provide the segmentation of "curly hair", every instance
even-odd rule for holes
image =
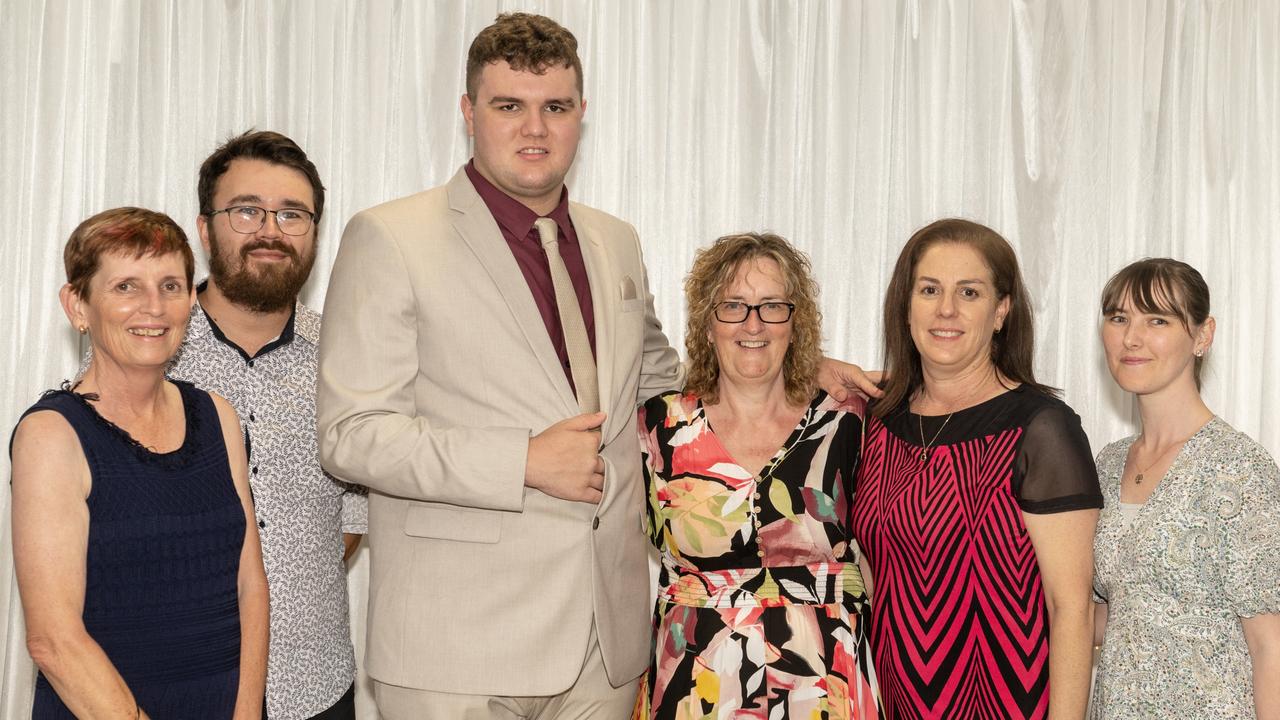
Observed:
[[[499,14],[494,23],[485,28],[475,37],[468,51],[466,74],[466,92],[473,103],[477,101],[477,92],[480,76],[485,66],[503,60],[514,70],[542,74],[551,66],[557,65],[575,70],[579,97],[583,91],[583,71],[577,51],[578,42],[570,31],[546,16],[518,12]]]
[[[182,258],[187,288],[191,287],[194,270],[194,256],[186,235],[182,229],[166,214],[136,207],[120,207],[98,213],[81,222],[72,233],[64,247],[64,264],[67,282],[81,299],[89,299],[91,281],[101,265],[101,257],[105,254],[118,254],[139,258],[146,256],[162,257],[177,252]]]
[[[782,237],[769,233],[743,233],[720,237],[711,246],[699,250],[684,284],[685,288],[687,321],[685,343],[688,359],[685,391],[696,395],[709,404],[719,401],[719,363],[708,334],[716,306],[744,263],[761,258],[773,259],[781,271],[788,301],[796,305],[792,318],[792,340],[784,358],[782,374],[788,401],[794,404],[808,403],[816,392],[818,368],[822,358],[821,341],[821,314],[817,304],[819,289],[812,276],[809,258]]]

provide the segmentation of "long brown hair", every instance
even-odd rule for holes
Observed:
[[[1001,377],[1045,394],[1057,394],[1055,389],[1036,382],[1033,369],[1034,335],[1032,311],[1014,250],[1004,238],[988,227],[968,220],[950,218],[936,221],[918,230],[908,241],[898,257],[886,295],[884,307],[884,347],[887,378],[883,384],[884,396],[873,404],[872,413],[882,417],[910,398],[924,383],[921,358],[910,333],[909,315],[917,265],[927,250],[940,243],[955,243],[970,246],[981,256],[991,272],[998,300],[1009,298],[1009,308],[1001,330],[992,337],[991,360]]]

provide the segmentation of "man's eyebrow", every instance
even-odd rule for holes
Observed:
[[[262,203],[263,199],[259,195],[253,194],[243,194],[232,197],[228,202],[228,207],[252,203]],[[299,200],[292,198],[285,198],[280,201],[280,206],[284,207],[302,209],[311,212],[309,205]]]
[[[488,105],[497,105],[516,104],[523,105],[528,103],[525,99],[506,96],[495,96],[488,101]],[[550,98],[545,100],[544,104],[556,104],[570,107],[576,106],[577,102],[572,96],[567,96],[560,98]]]

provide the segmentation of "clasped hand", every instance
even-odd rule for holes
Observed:
[[[526,458],[525,485],[557,498],[579,502],[600,503],[604,482],[604,462],[600,455],[600,427],[607,416],[603,411],[578,415],[552,425],[530,439]]]

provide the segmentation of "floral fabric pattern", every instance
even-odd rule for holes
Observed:
[[[645,456],[649,533],[663,560],[656,607],[654,659],[644,681],[634,717],[685,720],[708,718],[824,718],[829,720],[880,717],[880,702],[868,644],[869,603],[857,563],[859,551],[851,532],[850,513],[863,427],[861,406],[841,405],[820,392],[783,445],[756,477],[736,463],[715,436],[698,397],[672,392],[651,399],[639,412],[639,428]]]
[[[1108,618],[1092,703],[1094,719],[1121,720],[1154,717],[1224,719],[1254,719],[1251,661],[1239,618],[1280,612],[1280,470],[1262,446],[1215,417],[1187,441],[1166,475],[1127,527],[1119,507],[1120,481],[1134,436],[1111,444],[1099,454],[1097,463],[1105,500],[1095,541],[1095,593],[1108,603]]]

